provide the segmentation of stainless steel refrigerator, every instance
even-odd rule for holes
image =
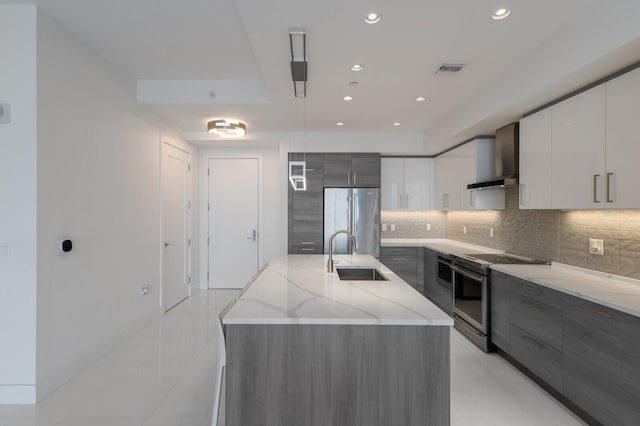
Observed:
[[[357,254],[369,254],[375,257],[380,257],[380,188],[324,188],[324,254],[328,253],[329,238],[334,231],[343,229],[351,232],[356,238]],[[339,234],[334,241],[334,252],[340,254],[351,253],[349,240],[345,234]]]

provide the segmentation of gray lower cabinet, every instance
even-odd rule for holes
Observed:
[[[289,184],[289,254],[322,254],[324,238],[323,233],[323,169],[324,155],[312,153],[306,154],[292,153],[288,156],[290,160],[305,160],[307,164],[306,176],[307,180],[307,191],[294,191]]]
[[[503,273],[495,271],[491,271],[490,290],[490,330],[491,342],[505,352],[510,353],[511,320],[510,317],[511,306],[510,297],[511,292],[510,287],[509,276]]]
[[[640,424],[640,318],[498,272],[492,270],[491,281],[491,341],[511,358],[536,376],[581,410],[590,423],[622,426]]]
[[[324,155],[324,187],[380,187],[381,165],[379,153],[329,153]]]
[[[439,279],[438,274],[438,257],[445,257],[444,255],[429,249],[424,248],[423,253],[424,285],[424,293],[427,298],[448,314],[452,314],[453,295],[451,285]]]
[[[606,425],[640,425],[640,318],[607,308],[578,298],[571,297],[566,300],[564,307],[564,341],[563,348],[564,370],[564,394],[594,418]]]
[[[418,265],[422,262],[422,250],[416,247],[382,247],[381,252],[380,261],[402,279],[421,293],[424,293],[424,288],[422,280],[422,265]]]

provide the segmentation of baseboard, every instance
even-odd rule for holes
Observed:
[[[8,404],[15,405],[19,405],[36,404],[36,385],[0,385],[0,405]]]

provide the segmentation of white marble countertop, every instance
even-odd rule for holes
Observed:
[[[381,241],[381,247],[423,247],[446,254],[462,255],[463,254],[498,254],[503,253],[505,251],[465,243],[454,240],[444,239],[407,238],[383,238]]]
[[[341,281],[336,274],[326,272],[327,255],[288,255],[269,261],[269,265],[223,318],[223,324],[320,324],[343,325],[404,325],[453,326],[453,319],[370,255],[337,255],[333,257],[340,262],[335,266],[374,266],[390,281]]]
[[[640,317],[640,280],[623,277],[553,262],[551,265],[492,265],[491,269],[498,271],[578,297],[599,304],[636,316]]]

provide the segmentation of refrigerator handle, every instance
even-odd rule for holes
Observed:
[[[353,211],[352,222],[352,234],[354,238],[355,239],[357,235],[357,224],[358,210],[357,189],[352,192],[353,196],[353,200],[352,204],[354,212]],[[353,246],[353,242],[350,240],[351,249],[351,253],[355,255],[355,251],[356,247]],[[354,183],[355,181],[355,171],[354,173]]]

